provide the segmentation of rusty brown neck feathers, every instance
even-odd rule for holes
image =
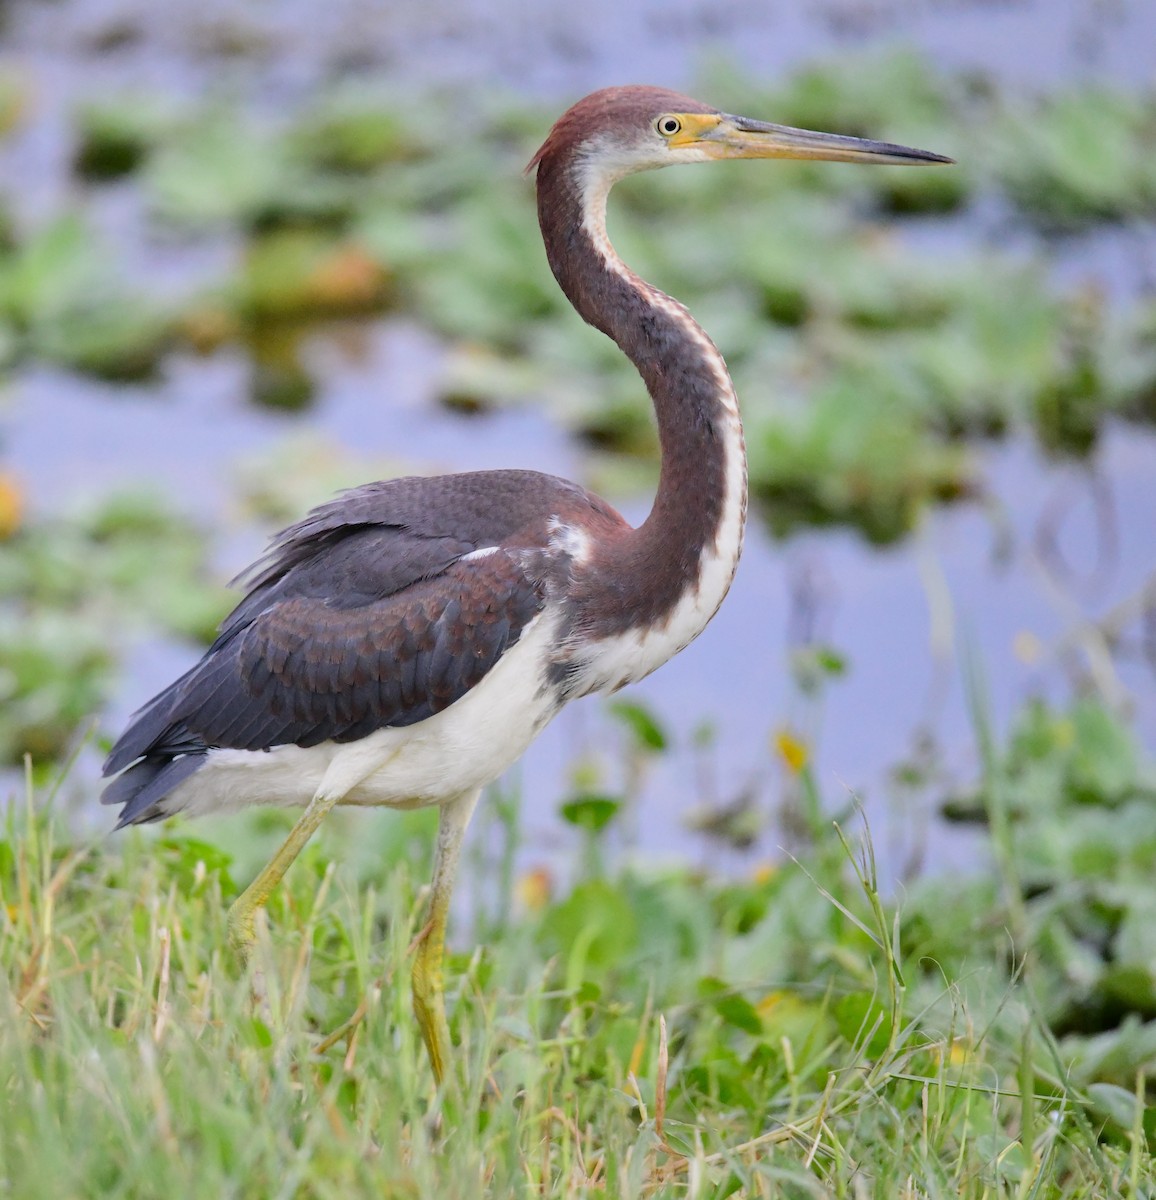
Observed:
[[[587,624],[594,635],[663,624],[698,585],[717,554],[726,577],[702,624],[722,599],[738,558],[746,496],[746,478],[741,427],[732,386],[720,353],[683,306],[636,276],[618,258],[604,232],[606,195],[619,173],[603,170],[587,144],[560,136],[557,128],[536,159],[539,220],[549,262],[560,287],[582,318],[614,340],[635,365],[649,392],[657,419],[662,455],[660,481],[652,511],[643,525],[615,542],[598,545],[583,583],[588,604]]]

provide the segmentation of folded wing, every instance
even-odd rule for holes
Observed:
[[[105,775],[121,774],[105,790],[103,802],[123,805],[119,825],[158,818],[157,803],[195,771],[214,747],[258,751],[285,744],[304,746],[357,740],[383,727],[412,725],[442,711],[476,686],[543,608],[542,585],[526,575],[519,554],[497,545],[478,545],[503,529],[472,528],[469,537],[437,535],[431,522],[419,533],[412,526],[377,522],[353,508],[366,523],[343,523],[331,516],[337,506],[326,506],[281,536],[253,573],[251,590],[223,625],[219,637],[195,666],[138,712],[107,758]]]

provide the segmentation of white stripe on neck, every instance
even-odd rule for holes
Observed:
[[[684,306],[637,276],[621,259],[608,238],[606,227],[607,199],[612,185],[637,168],[637,162],[619,161],[601,154],[589,153],[575,168],[580,191],[583,229],[607,270],[617,275],[650,304],[667,315],[696,348],[715,385],[720,408],[716,426],[721,436],[725,467],[721,513],[713,543],[703,547],[696,574],[659,627],[634,629],[594,644],[586,656],[586,667],[579,675],[579,692],[610,691],[650,674],[695,638],[711,619],[729,590],[742,548],[747,504],[747,467],[743,432],[736,394],[722,355]]]

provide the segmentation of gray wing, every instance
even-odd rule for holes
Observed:
[[[249,572],[250,591],[223,624],[219,636],[197,665],[139,711],[109,754],[103,773],[125,772],[105,789],[104,803],[123,805],[119,825],[158,818],[157,802],[200,765],[211,748],[258,750],[278,745],[353,741],[383,727],[411,725],[442,711],[477,685],[544,606],[542,586],[523,571],[520,556],[501,549],[473,558],[472,551],[513,539],[520,547],[536,543],[558,498],[552,478],[524,472],[496,472],[518,501],[486,516],[470,475],[395,481],[397,495],[389,496],[389,484],[371,485],[318,510],[276,539],[269,554]],[[523,476],[541,481],[536,518],[529,519]],[[447,481],[465,480],[465,515],[444,495]],[[438,526],[465,530],[448,537],[434,532]]]

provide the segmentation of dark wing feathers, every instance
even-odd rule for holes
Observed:
[[[509,554],[500,553],[469,561],[458,560],[431,579],[422,579],[396,594],[352,607],[333,608],[327,601],[310,595],[279,598],[214,645],[199,664],[140,714],[109,757],[110,773],[148,753],[185,753],[194,748],[219,747],[252,750],[290,743],[306,746],[329,740],[350,741],[378,727],[410,725],[441,711],[476,685],[543,606],[540,593]]]
[[[355,608],[332,609],[325,601],[307,597],[287,599],[264,611],[221,652],[231,686],[221,690],[217,670],[191,682],[181,702],[183,718],[210,744],[251,750],[288,742],[305,745],[327,740],[347,741],[364,735],[366,728],[411,724],[438,713],[477,684],[541,608],[541,596],[509,555],[496,554],[475,561],[456,562],[434,578],[420,581],[396,595]]]
[[[501,544],[511,535],[563,509],[588,505],[616,516],[603,501],[567,480],[533,471],[501,470],[428,477],[407,477],[362,485],[313,510],[302,520],[275,536],[266,554],[233,581],[253,591],[282,576],[295,565],[312,559],[320,546],[344,539],[352,528],[385,526],[406,530],[419,544],[445,540],[468,544],[470,549]]]
[[[209,748],[262,749],[283,744],[312,745],[328,740],[353,741],[383,727],[412,725],[443,710],[478,684],[544,605],[541,585],[524,573],[516,556],[502,551],[470,558],[464,556],[512,537],[521,547],[540,540],[519,535],[585,495],[574,485],[532,472],[511,471],[392,481],[360,488],[317,510],[276,538],[268,554],[246,574],[249,590],[200,662],[138,712],[105,761],[106,776],[129,769],[105,789],[104,802],[125,804],[120,824],[158,817],[157,802],[200,765]]]

